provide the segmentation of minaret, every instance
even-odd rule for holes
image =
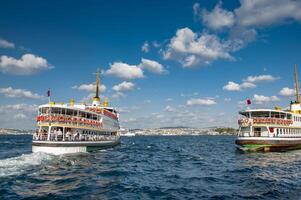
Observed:
[[[296,103],[300,103],[299,90],[298,75],[297,65],[295,65],[295,74],[294,72],[295,79],[296,93]]]
[[[93,96],[93,101],[92,105],[95,106],[100,106],[99,90],[100,82],[100,77],[99,79],[100,74],[99,69],[97,69],[96,76],[96,93],[94,97]]]

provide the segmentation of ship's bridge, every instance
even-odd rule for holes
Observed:
[[[292,114],[289,112],[280,110],[266,109],[248,109],[250,110],[240,111],[239,114],[240,114],[247,118],[269,118],[286,119],[292,119]]]

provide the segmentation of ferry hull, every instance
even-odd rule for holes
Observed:
[[[53,154],[57,155],[66,154],[83,153],[90,152],[98,150],[112,147],[117,145],[121,143],[119,139],[115,141],[105,141],[85,142],[62,142],[42,141],[33,141],[32,146],[32,152],[41,152]]]
[[[250,137],[238,137],[235,142],[238,146],[239,149],[245,151],[251,151],[249,152],[256,151],[263,151],[267,152],[272,151],[283,151],[301,149],[301,138],[270,138]]]

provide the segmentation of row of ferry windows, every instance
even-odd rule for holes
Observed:
[[[301,129],[277,129],[277,134],[301,134]]]
[[[294,116],[294,121],[296,121],[301,122],[301,117]]]
[[[57,114],[73,116],[77,116],[84,117],[90,119],[97,120],[97,115],[94,115],[90,113],[86,112],[84,112],[77,110],[62,108],[58,108],[54,107],[50,109],[49,107],[44,107],[46,108],[40,108],[39,111],[40,113],[38,114]]]

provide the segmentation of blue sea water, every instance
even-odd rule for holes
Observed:
[[[155,136],[123,137],[121,145],[113,148],[85,154],[56,156],[42,153],[31,153],[31,136],[0,136],[0,199],[301,199],[301,151],[294,151],[278,153],[242,153],[235,148],[234,142],[235,138],[230,136]]]

